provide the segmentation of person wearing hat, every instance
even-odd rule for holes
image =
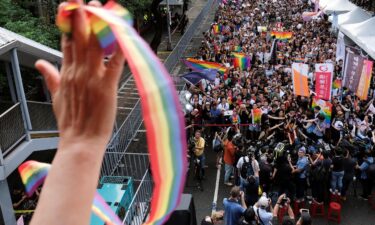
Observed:
[[[273,209],[270,198],[267,198],[267,196],[265,192],[264,191],[262,195],[259,199],[257,203],[253,207],[260,224],[265,225],[270,225],[273,218]],[[269,207],[269,211],[268,209]]]
[[[302,201],[304,198],[304,196],[306,188],[306,170],[309,164],[308,158],[305,156],[306,152],[306,148],[305,147],[301,147],[298,151],[298,160],[296,166],[293,166],[290,158],[288,158],[289,163],[292,168],[292,173],[296,175],[296,195],[297,201]]]

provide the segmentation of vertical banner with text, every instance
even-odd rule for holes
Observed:
[[[331,100],[332,81],[333,77],[333,64],[331,63],[326,63],[322,64],[316,64],[315,67],[315,91],[318,98],[321,99],[329,101]]]
[[[364,58],[363,57],[352,52],[348,52],[346,58],[345,69],[344,73],[343,86],[346,87],[350,90],[355,93],[357,92],[358,86],[362,71],[363,67]]]
[[[359,83],[356,94],[356,96],[360,98],[360,100],[367,100],[367,99],[369,88],[371,81],[373,65],[373,62],[369,60],[364,60],[362,71]]]
[[[308,66],[307,64],[297,63],[293,63],[292,66],[293,86],[293,90],[295,95],[300,96],[304,96],[308,97],[310,95],[309,91],[308,82]]]

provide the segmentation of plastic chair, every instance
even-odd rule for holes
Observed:
[[[319,216],[323,216],[324,218],[325,214],[325,208],[323,203],[319,204],[318,202],[314,201],[312,201],[312,203],[310,207],[311,215],[314,217]]]
[[[331,202],[329,205],[328,213],[327,215],[327,219],[333,221],[340,223],[341,221],[341,205],[339,203],[335,202]]]
[[[297,215],[300,213],[300,209],[303,208],[305,208],[305,202],[303,201],[300,202],[294,201],[293,208],[294,214]]]

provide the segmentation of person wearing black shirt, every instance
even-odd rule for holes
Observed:
[[[342,155],[342,150],[340,149],[335,149],[334,151],[335,153],[335,155],[332,160],[331,170],[332,168],[331,181],[331,185],[330,192],[333,193],[340,195],[341,195],[341,191],[343,186],[344,168],[343,163],[344,159]]]
[[[347,149],[346,154],[346,156],[343,161],[344,173],[343,182],[343,186],[341,191],[341,195],[343,200],[346,200],[346,194],[349,187],[355,175],[355,170],[356,162],[351,156],[349,151]]]

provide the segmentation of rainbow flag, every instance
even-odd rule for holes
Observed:
[[[334,89],[338,89],[342,88],[342,80],[341,79],[337,79],[333,82],[332,87]]]
[[[50,168],[50,164],[45,163],[41,163],[34,161],[28,161],[18,166],[18,170],[20,174],[22,182],[24,185],[26,190],[26,194],[30,197],[34,194],[35,190],[43,183],[47,175]]]
[[[292,32],[287,32],[275,31],[271,31],[271,36],[275,36],[275,38],[279,40],[286,41],[291,38],[292,38],[293,34]]]
[[[216,35],[222,32],[223,28],[223,26],[221,25],[216,24],[214,25],[213,26],[213,33]]]
[[[306,60],[303,58],[294,58],[294,62],[298,63],[302,63]]]
[[[252,116],[252,123],[255,124],[259,124],[261,123],[262,111],[262,110],[258,108],[259,109],[253,109],[251,110]]]
[[[332,105],[329,101],[325,101],[321,99],[314,97],[313,99],[312,106],[313,110],[316,106],[320,106],[321,110],[321,111],[319,112],[323,114],[325,118],[325,122],[329,128],[331,122],[332,110]]]
[[[219,63],[213,62],[203,61],[191,58],[186,58],[188,59],[183,60],[186,66],[195,71],[199,72],[203,72],[203,70],[208,69],[214,69],[218,70],[218,72],[222,74],[226,73],[227,69],[225,66]]]
[[[42,163],[35,161],[31,160],[25,162],[18,167],[18,170],[20,174],[22,182],[25,186],[27,195],[30,197],[34,194],[35,190],[41,185],[42,185],[52,165],[46,163]],[[111,225],[121,225],[122,223],[115,213],[111,209],[100,195],[100,194],[96,193],[94,199],[93,204],[91,208],[93,213],[103,220],[106,224]]]
[[[187,148],[185,130],[184,119],[175,87],[168,72],[146,42],[139,36],[137,32],[124,17],[122,7],[113,1],[109,1],[104,8],[80,5],[89,15],[90,24],[100,43],[103,38],[101,34],[104,30],[112,32],[115,39],[109,39],[106,46],[111,46],[114,41],[123,53],[133,75],[140,96],[144,120],[147,132],[147,140],[149,149],[151,169],[154,181],[154,189],[151,202],[150,214],[146,223],[147,225],[154,224],[163,224],[169,217],[179,203],[184,186],[186,176],[187,162]],[[64,18],[69,21],[70,18]],[[57,23],[59,28],[61,24]]]
[[[233,64],[235,68],[240,68],[241,70],[245,70],[251,66],[251,58],[245,55],[246,54],[238,53],[232,53],[233,59]]]

